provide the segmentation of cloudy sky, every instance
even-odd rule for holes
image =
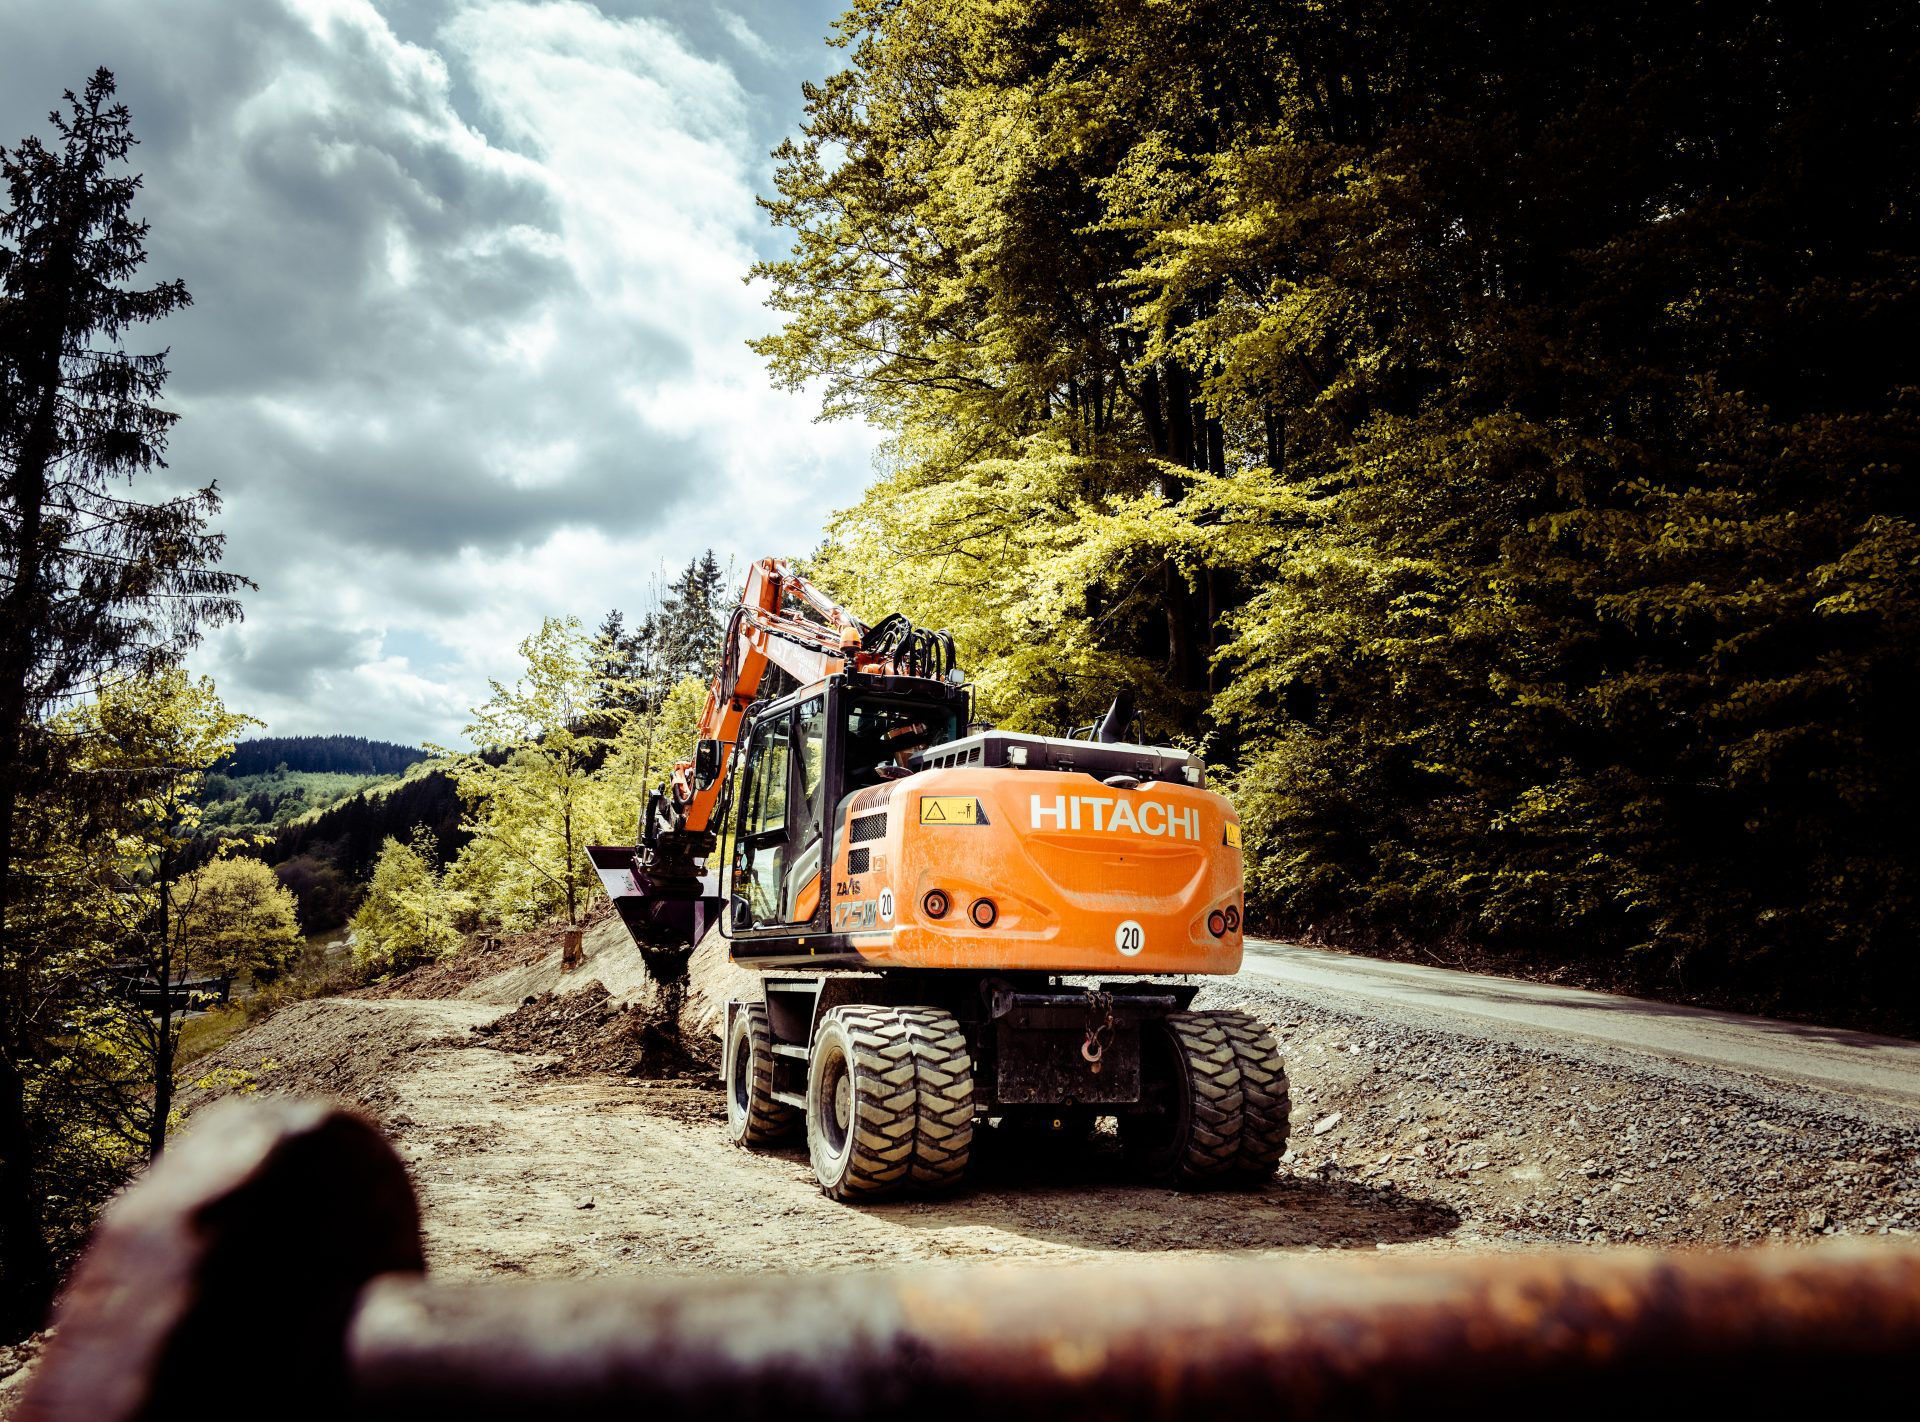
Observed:
[[[0,0],[0,144],[45,129],[45,111],[100,64],[114,70],[139,134],[152,278],[183,276],[195,305],[131,344],[172,349],[171,404],[184,415],[170,448],[171,477],[221,485],[231,568],[257,580],[244,626],[214,635],[196,659],[233,706],[265,719],[272,734],[349,732],[410,742],[454,737],[489,676],[511,671],[514,644],[546,615],[639,611],[691,553],[712,545],[723,559],[809,551],[827,510],[853,501],[870,476],[875,434],[849,423],[814,424],[815,402],[775,392],[744,341],[774,321],[744,269],[783,246],[753,202],[770,187],[767,151],[799,121],[801,81],[827,73],[841,54],[823,44],[836,0],[464,0]]]

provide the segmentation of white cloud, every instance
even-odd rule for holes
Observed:
[[[176,476],[222,481],[231,566],[260,582],[246,626],[214,636],[197,659],[237,707],[268,719],[274,733],[346,731],[412,740],[453,738],[488,677],[510,673],[514,644],[548,614],[595,620],[610,606],[637,607],[667,569],[711,544],[725,560],[809,551],[827,510],[855,499],[869,473],[874,434],[857,426],[813,424],[814,402],[774,391],[745,343],[773,319],[741,277],[757,251],[768,105],[798,106],[796,75],[776,99],[745,84],[726,56],[775,57],[744,18],[725,11],[704,23],[704,42],[657,17],[616,15],[577,0],[417,0],[404,38],[370,0],[179,0],[166,7],[77,0],[14,61],[0,20],[0,91],[50,84],[31,64],[70,63],[63,43],[117,29],[125,53],[108,55],[143,136],[153,276],[185,275],[197,304],[151,343],[173,346]],[[34,126],[0,101],[8,125]]]
[[[778,52],[758,34],[744,17],[730,10],[720,10],[719,16],[726,31],[733,40],[749,53],[765,63],[776,63],[779,58]]]

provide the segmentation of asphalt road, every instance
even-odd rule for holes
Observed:
[[[1796,1086],[1812,1086],[1920,1111],[1920,1042],[1413,964],[1384,961],[1259,940],[1248,940],[1242,972],[1272,979],[1307,997],[1389,1006],[1409,1015],[1439,1017],[1451,1025],[1542,1041],[1570,1038],[1648,1057],[1689,1062]]]

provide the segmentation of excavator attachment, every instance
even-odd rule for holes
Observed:
[[[672,982],[684,976],[688,957],[721,910],[717,876],[708,875],[697,881],[699,891],[694,895],[662,895],[646,881],[634,846],[589,845],[586,852],[619,917],[636,944],[649,971],[659,981]]]

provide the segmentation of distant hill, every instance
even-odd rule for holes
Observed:
[[[469,838],[460,828],[463,808],[452,778],[417,749],[355,737],[266,738],[241,744],[230,758],[207,775],[199,798],[202,833],[181,867],[190,868],[212,856],[224,839],[265,836],[267,840],[244,851],[269,863],[297,899],[301,926],[309,933],[334,929],[351,913],[385,837],[407,839],[421,826],[432,832],[439,860],[447,861]]]
[[[284,765],[288,771],[381,777],[399,775],[428,756],[421,748],[352,736],[336,735],[262,738],[239,742],[232,754],[212,768],[214,774],[238,778],[269,774]]]

